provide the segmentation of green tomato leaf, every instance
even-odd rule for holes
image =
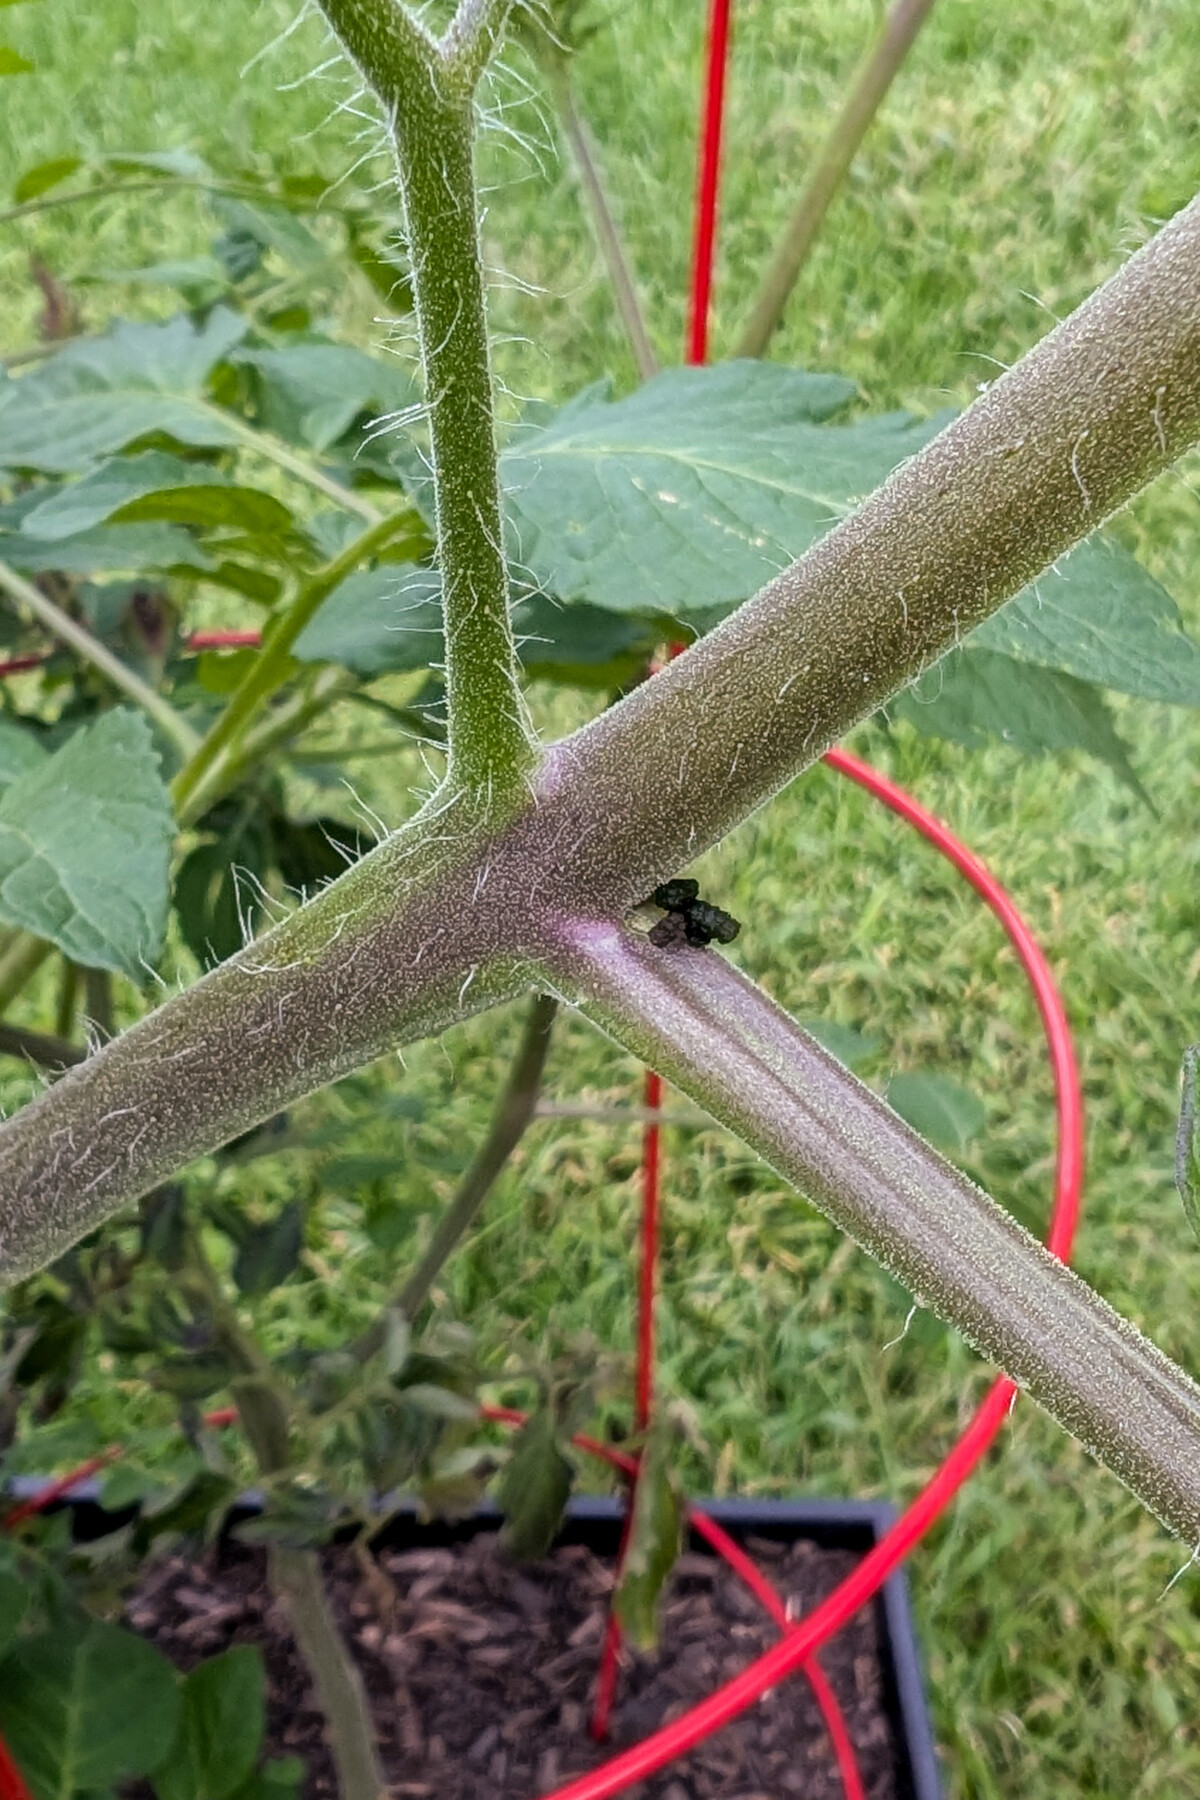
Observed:
[[[118,708],[73,735],[55,754],[15,779],[0,798],[0,919],[53,941],[66,955],[85,966],[115,969],[138,981],[160,950],[167,916],[169,855],[174,831],[173,813],[148,724],[141,715]]]
[[[513,544],[541,587],[565,599],[582,599],[620,611],[687,613],[739,603],[822,536],[895,466],[932,436],[937,424],[896,414],[835,427],[819,423],[853,397],[851,382],[762,363],[734,362],[713,368],[668,370],[616,403],[590,390],[565,408],[544,428],[519,432],[501,459]]]
[[[1200,647],[1184,632],[1178,609],[1166,590],[1117,542],[1100,535],[1089,538],[971,634],[970,647],[996,651],[1128,694],[1200,708]]]
[[[39,197],[70,177],[82,166],[82,159],[76,156],[65,156],[47,160],[31,167],[22,174],[14,185],[12,196],[14,202],[21,204]]]
[[[214,560],[183,528],[158,522],[145,524],[100,526],[60,542],[32,539],[21,533],[2,539],[4,559],[23,573],[56,572],[62,574],[136,574],[177,571],[185,576],[206,573],[214,567]]]
[[[241,1244],[233,1267],[233,1279],[240,1293],[251,1298],[260,1297],[283,1283],[295,1270],[303,1247],[304,1211],[299,1202],[290,1202],[275,1220],[250,1228]]]
[[[962,1153],[983,1129],[986,1121],[985,1108],[976,1096],[944,1076],[914,1072],[893,1076],[887,1087],[887,1102],[918,1133],[944,1149]]]
[[[875,1056],[881,1047],[882,1040],[874,1034],[866,1034],[836,1022],[819,1018],[805,1017],[797,1021],[825,1050],[851,1069]]]
[[[175,876],[174,903],[185,941],[202,965],[224,960],[242,948],[253,935],[261,905],[259,886],[271,867],[272,848],[267,821],[252,817],[240,819],[236,830],[215,841],[200,843],[185,859]]]
[[[111,460],[77,481],[57,487],[50,495],[23,515],[20,530],[25,537],[56,542],[92,530],[132,502],[162,490],[176,491],[192,483],[203,486],[226,485],[226,478],[206,463],[191,462],[164,452],[152,451]],[[160,513],[154,517],[174,516]]]
[[[364,676],[423,669],[440,662],[443,654],[440,576],[433,569],[389,564],[353,575],[334,589],[298,638],[293,652],[300,661],[334,661]],[[523,597],[513,608],[513,625],[526,675],[582,687],[612,688],[634,679],[645,667],[664,630],[650,618],[624,616],[580,602],[562,604],[542,594]]]
[[[0,715],[0,788],[6,787],[21,776],[39,768],[46,760],[48,752],[34,732],[29,728],[18,724],[10,718]]]
[[[0,1570],[0,1658],[2,1658],[15,1639],[22,1620],[28,1608],[29,1592],[25,1584],[10,1572]],[[0,1675],[0,1685],[4,1679]]]
[[[254,373],[260,423],[267,429],[290,441],[321,451],[340,439],[359,416],[403,412],[420,398],[410,378],[399,364],[388,364],[350,346],[328,342],[307,342],[279,349],[242,349],[236,361]]]
[[[227,239],[238,239],[254,243],[263,250],[270,250],[298,269],[311,273],[329,261],[329,256],[323,245],[291,210],[265,199],[252,203],[216,193],[211,198],[212,211],[224,228]]]
[[[300,1800],[300,1790],[306,1774],[305,1764],[297,1757],[271,1759],[241,1787],[237,1791],[234,1800]]]
[[[207,377],[243,337],[248,322],[226,307],[216,307],[200,327],[185,314],[158,325],[121,323],[102,338],[67,345],[37,372],[11,384],[12,396],[4,407],[3,460],[6,465],[57,474],[88,470],[95,462],[151,434],[162,434],[194,447],[227,448],[239,443],[235,426],[202,398]]]
[[[148,1643],[117,1626],[93,1623],[81,1629],[74,1626],[24,1642],[6,1659],[0,1693],[0,1729],[36,1800],[70,1800],[82,1790],[103,1789],[120,1780],[146,1776],[169,1754],[181,1717],[179,1683],[170,1662]]]
[[[945,738],[974,749],[995,738],[1033,756],[1078,748],[1107,763],[1125,783],[1150,804],[1101,693],[1092,685],[1066,674],[985,649],[976,649],[974,637],[965,649],[954,651],[888,704],[888,714],[908,721],[925,734]]]
[[[638,1650],[655,1650],[658,1639],[658,1604],[662,1590],[681,1548],[685,1511],[676,1476],[670,1464],[671,1438],[667,1432],[653,1431],[643,1453],[634,1496],[628,1543],[613,1602],[613,1610],[627,1638]]]
[[[518,1435],[502,1476],[497,1497],[506,1519],[500,1539],[509,1553],[519,1560],[529,1560],[546,1554],[559,1528],[574,1480],[574,1469],[560,1448],[554,1414],[547,1405],[534,1412]]]
[[[621,614],[581,602],[562,603],[539,593],[522,600],[513,608],[513,626],[523,667],[529,677],[578,687],[610,689],[625,685],[644,673],[655,649],[664,636],[663,627],[650,619]]]
[[[295,641],[292,654],[301,662],[332,661],[368,677],[387,672],[424,669],[442,657],[441,581],[436,571],[390,564],[351,576],[332,591]]]
[[[123,505],[114,516],[117,523],[150,520],[168,520],[200,529],[232,529],[254,534],[287,532],[293,527],[294,519],[290,509],[272,495],[245,487],[212,481],[202,485],[196,482],[148,493]]]
[[[228,1800],[252,1775],[260,1753],[265,1725],[265,1682],[261,1655],[255,1647],[236,1647],[204,1662],[191,1672],[183,1685],[182,1716],[179,1733],[168,1761],[154,1774],[159,1800]]]

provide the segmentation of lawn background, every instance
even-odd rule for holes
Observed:
[[[1186,0],[940,1],[838,201],[771,353],[781,360],[853,375],[871,408],[957,404],[1062,316],[1200,185],[1200,21]],[[1118,704],[1156,815],[1085,759],[1024,762],[1002,748],[976,755],[868,726],[854,741],[951,822],[1007,883],[1043,938],[1076,1026],[1088,1107],[1089,1171],[1078,1267],[1185,1365],[1200,1362],[1200,1259],[1170,1185],[1178,1057],[1198,1029],[1200,846],[1196,832],[1200,720],[1159,706]],[[1200,1574],[1163,1591],[1187,1555],[1030,1405],[1020,1405],[998,1453],[909,1565],[950,1795],[967,1799],[1200,1794]],[[695,1491],[885,1495],[902,1504],[934,1469],[985,1377],[957,1338],[922,1315],[901,1341],[907,1297],[720,1131],[686,1130],[667,1139],[662,1385],[692,1425],[681,1455]],[[981,1095],[989,1123],[966,1166],[1028,1223],[1043,1217],[1053,1161],[1051,1093],[1033,1005],[997,928],[930,850],[842,780],[816,770],[703,861],[704,887],[746,923],[735,953],[797,1014],[833,1019],[879,1038],[868,1079],[906,1068],[943,1071]],[[285,4],[41,0],[2,13],[5,35],[40,71],[0,85],[0,192],[28,165],[67,152],[192,146],[223,169],[265,160],[375,182],[387,176],[377,134],[313,17],[269,50],[294,17]],[[629,1348],[637,1151],[635,1131],[608,1122],[539,1123],[492,1197],[484,1227],[441,1282],[435,1305],[451,1318],[469,1310],[495,1370],[588,1332],[619,1350]],[[486,232],[500,375],[511,395],[563,398],[607,370],[626,388],[634,375],[548,114],[525,91],[531,70],[516,56],[491,94]],[[662,359],[675,360],[682,340],[702,27],[702,0],[603,0],[603,28],[579,59],[578,88],[598,134]],[[713,351],[731,344],[765,256],[876,14],[869,0],[738,0]],[[483,1127],[517,1025],[480,1020],[311,1104],[317,1116],[363,1114],[363,1154],[403,1133],[409,1172],[397,1193],[419,1238]],[[154,198],[48,212],[0,236],[0,353],[29,342],[37,300],[27,270],[31,251],[77,287],[91,326],[130,304],[147,313],[146,291],[84,278],[197,252],[212,232],[202,198]],[[314,1196],[307,1275],[272,1298],[265,1326],[282,1344],[299,1321],[318,1334],[368,1310],[388,1271],[319,1156],[254,1164],[234,1190],[254,1210],[293,1192]],[[1118,525],[1200,630],[1200,516],[1191,461],[1139,501]],[[634,1065],[571,1021],[557,1035],[547,1084],[554,1098],[619,1104],[638,1097]],[[407,758],[363,776],[361,795],[393,823],[411,806]],[[334,303],[337,328],[410,354],[357,288]],[[402,1127],[369,1122],[384,1089],[421,1096],[426,1118]],[[97,1384],[85,1399],[101,1417],[141,1403]],[[534,695],[548,722],[564,717],[563,703]],[[45,1024],[36,992],[20,1016]]]

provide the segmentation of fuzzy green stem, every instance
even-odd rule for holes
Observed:
[[[108,679],[121,692],[143,710],[186,761],[198,749],[200,738],[163,696],[154,690],[85,628],[67,614],[37,588],[0,561],[0,588],[12,601],[28,610],[57,638]]]
[[[851,84],[838,117],[825,142],[782,235],[752,311],[733,356],[756,359],[765,353],[830,207],[891,84],[936,0],[896,0],[877,42],[870,48]]]
[[[440,43],[422,31],[403,4],[377,9],[366,0],[322,0],[326,16],[384,105],[391,129],[409,242],[415,309],[423,364],[436,495],[438,560],[442,574],[450,783],[501,806],[518,802],[536,757],[522,699],[511,622],[497,463],[491,374],[474,170],[474,84],[508,12],[506,0],[465,0]]]
[[[407,526],[412,515],[406,510],[378,520],[358,535],[346,549],[306,579],[285,611],[268,630],[260,652],[220,717],[172,784],[172,796],[180,823],[188,823],[203,815],[214,797],[225,765],[232,760],[238,741],[261,706],[288,678],[291,647],[324,600],[338,584]]]
[[[563,131],[572,154],[595,235],[605,265],[617,307],[640,379],[645,382],[658,372],[659,365],[652,346],[630,264],[608,197],[593,136],[576,100],[569,56],[552,45],[546,51],[544,60],[550,87]]]

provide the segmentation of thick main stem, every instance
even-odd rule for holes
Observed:
[[[563,955],[551,965],[572,983],[588,1016],[736,1133],[908,1286],[918,1299],[954,1325],[1120,1477],[1156,1515],[1190,1543],[1200,1542],[1200,1388],[989,1198],[937,1154],[803,1031],[756,986],[713,951],[657,951],[644,937],[598,923],[569,929]]]
[[[829,208],[848,171],[876,113],[936,0],[895,0],[879,38],[862,63],[782,235],[752,311],[733,354],[737,357],[758,358],[765,352],[816,239]]]

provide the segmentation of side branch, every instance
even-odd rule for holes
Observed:
[[[1200,1541],[1200,1388],[981,1191],[939,1156],[742,974],[710,950],[662,951],[624,928],[581,923],[568,930],[553,972],[570,983],[585,1014],[736,1133],[987,1357],[997,1363],[1189,1544]]]
[[[518,803],[536,755],[525,713],[509,610],[509,589],[498,475],[492,386],[474,169],[476,61],[498,36],[507,8],[495,0],[465,0],[444,39],[390,45],[391,65],[362,25],[367,0],[323,0],[324,12],[384,104],[395,150],[408,239],[435,480],[438,560],[442,576],[450,783],[479,793],[488,804]],[[406,8],[379,8],[388,18]]]

